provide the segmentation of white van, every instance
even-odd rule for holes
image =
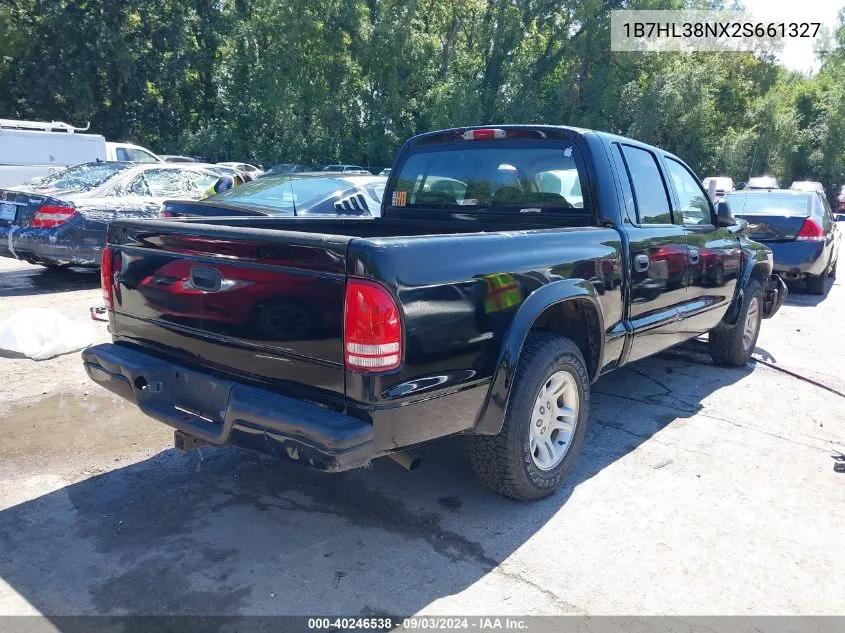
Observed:
[[[62,122],[43,122],[0,119],[0,187],[12,186],[24,183],[34,178],[44,176],[71,165],[99,160],[116,160],[136,162],[162,162],[156,155],[142,147],[125,143],[109,143],[102,135],[84,133],[88,128],[78,128]]]

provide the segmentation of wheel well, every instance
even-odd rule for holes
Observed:
[[[593,303],[587,299],[576,298],[565,300],[547,307],[532,324],[531,331],[543,331],[563,335],[572,340],[578,347],[586,363],[591,380],[597,376],[602,352],[602,342],[600,320],[598,312]]]
[[[761,284],[765,284],[768,279],[770,274],[770,270],[768,264],[764,262],[759,262],[753,267],[751,274],[751,278],[757,279]]]

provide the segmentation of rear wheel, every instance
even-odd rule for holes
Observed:
[[[807,288],[809,293],[815,295],[822,295],[824,294],[827,275],[825,272],[820,275],[812,275],[807,277]]]
[[[503,495],[520,500],[536,500],[552,494],[561,484],[577,460],[586,432],[590,400],[590,384],[585,362],[578,347],[569,339],[547,333],[534,333],[529,335],[520,357],[503,427],[500,433],[494,436],[478,435],[469,437],[470,460],[479,478],[486,486]]]
[[[716,364],[730,366],[743,366],[750,360],[759,334],[762,317],[763,293],[760,283],[753,278],[749,283],[745,293],[739,317],[736,324],[732,326],[715,329],[710,332],[708,345],[711,356]]]

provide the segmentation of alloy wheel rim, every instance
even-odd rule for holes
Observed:
[[[557,371],[544,382],[540,389],[533,408],[529,434],[529,447],[534,465],[540,470],[547,471],[556,467],[563,460],[571,445],[577,423],[580,403],[578,388],[574,378],[568,371]]]
[[[749,303],[743,331],[743,345],[746,350],[750,349],[754,342],[759,321],[759,301],[756,296],[751,299]]]

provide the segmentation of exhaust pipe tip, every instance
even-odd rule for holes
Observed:
[[[422,460],[421,456],[411,451],[401,451],[389,454],[388,457],[407,470],[412,471],[418,468]]]

